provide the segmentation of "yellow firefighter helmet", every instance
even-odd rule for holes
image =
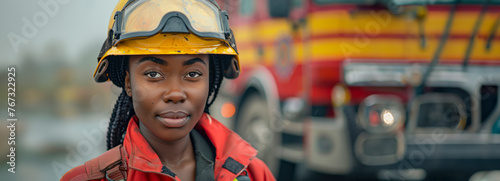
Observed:
[[[214,0],[120,0],[113,11],[113,15],[110,19],[108,27],[108,36],[104,43],[98,56],[98,65],[93,76],[96,82],[104,82],[109,80],[107,70],[111,57],[127,55],[196,54],[204,54],[227,55],[219,60],[226,61],[223,74],[227,78],[236,78],[239,74],[239,60],[236,45],[232,31],[229,27],[227,12],[222,11]]]

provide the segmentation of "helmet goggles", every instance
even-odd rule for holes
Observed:
[[[149,37],[159,33],[193,33],[200,37],[213,38],[217,38],[228,42],[230,32],[227,13],[221,10],[216,4],[211,1],[203,0],[134,0],[126,5],[122,11],[117,11],[115,15],[115,23],[113,27],[114,37],[113,43],[115,44],[125,39],[140,37]]]

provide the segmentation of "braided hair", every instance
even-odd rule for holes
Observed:
[[[135,114],[133,106],[132,98],[128,96],[125,90],[125,81],[126,71],[129,71],[129,56],[120,56],[118,57],[109,57],[109,62],[108,75],[113,84],[122,89],[122,90],[115,104],[108,127],[107,138],[107,150],[122,144],[129,121]],[[225,63],[221,60],[221,56],[211,55],[209,57],[209,92],[204,112],[209,114],[209,108],[212,104],[217,96],[224,76],[223,68]]]

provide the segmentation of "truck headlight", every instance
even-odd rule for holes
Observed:
[[[384,123],[384,126],[392,126],[394,123],[395,118],[393,113],[389,110],[386,109],[382,111],[381,117],[383,122],[381,123]]]
[[[390,95],[371,95],[364,100],[360,105],[358,113],[358,124],[365,130],[372,133],[382,133],[391,132],[397,129],[401,126],[405,119],[405,110],[403,106],[402,102],[399,97],[394,96]]]

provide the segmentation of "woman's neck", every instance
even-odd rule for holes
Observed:
[[[187,164],[195,159],[194,153],[194,149],[192,145],[191,139],[189,134],[179,140],[171,142],[163,140],[159,138],[154,135],[139,121],[140,125],[139,127],[141,133],[148,142],[159,157],[163,165],[164,165],[171,169],[177,169],[181,168]]]

